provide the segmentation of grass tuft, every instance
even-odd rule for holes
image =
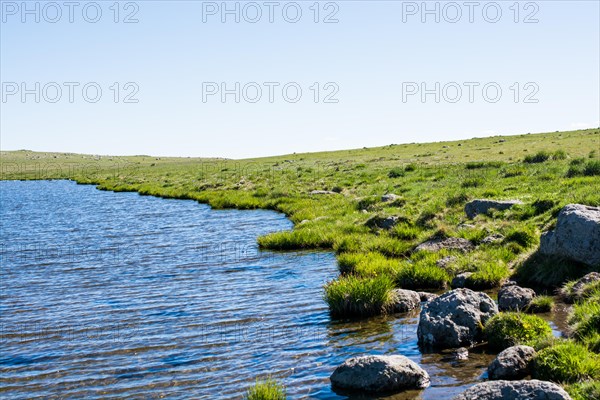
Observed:
[[[488,320],[485,326],[485,331],[490,347],[500,350],[516,345],[523,344],[529,344],[552,336],[552,330],[546,321],[537,316],[514,312],[507,312],[498,314]]]
[[[333,318],[354,317],[365,317],[384,314],[390,311],[392,298],[392,292],[394,285],[392,279],[385,275],[374,278],[362,278],[350,275],[342,277],[326,284],[324,298],[329,306],[330,312]]]
[[[286,391],[284,386],[273,379],[269,378],[264,381],[258,381],[249,389],[244,397],[245,400],[286,400]]]
[[[587,380],[596,380],[600,379],[600,356],[591,352],[584,346],[571,341],[568,341],[557,345],[540,350],[534,359],[532,376],[537,379],[546,380],[563,383],[575,383]]]

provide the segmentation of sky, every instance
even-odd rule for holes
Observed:
[[[0,149],[72,152],[94,154],[246,158],[290,153],[380,146],[395,143],[425,142],[599,127],[600,115],[600,1],[440,1],[254,1],[95,1],[22,2],[0,1],[0,79],[2,86],[0,109]]]

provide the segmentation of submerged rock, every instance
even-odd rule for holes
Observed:
[[[523,288],[516,285],[507,285],[502,287],[498,293],[498,307],[500,311],[513,311],[524,310],[529,305],[536,295],[534,290],[527,288]]]
[[[572,400],[566,391],[556,384],[551,382],[535,380],[521,381],[514,381],[500,380],[480,383],[471,387],[461,394],[453,398],[453,400],[519,400],[523,399],[532,400]]]
[[[395,392],[410,389],[420,389],[428,387],[430,383],[430,379],[428,373],[415,363],[404,356],[398,355],[393,355],[389,356],[369,356],[357,357],[347,360],[334,371],[330,378],[333,386],[344,389],[359,390],[370,392]]]
[[[479,199],[471,201],[465,205],[465,212],[468,218],[472,219],[476,216],[480,214],[487,214],[491,209],[495,209],[500,211],[508,209],[518,204],[522,204],[522,202],[518,200],[500,201],[495,200]]]
[[[596,266],[600,265],[600,208],[576,204],[569,204],[562,209],[558,215],[556,228],[552,231],[549,231],[542,234],[540,242],[540,253],[555,256],[566,258],[592,266]]]
[[[420,345],[442,348],[460,347],[466,345],[470,345],[482,340],[483,336],[482,328],[486,321],[499,312],[495,303],[487,294],[466,289],[455,289],[444,294],[424,305],[420,315],[420,319],[417,332],[418,340]]]
[[[474,249],[474,246],[469,240],[461,238],[434,238],[422,243],[415,248],[415,251],[439,251],[443,249],[458,250],[463,252],[467,252]]]
[[[393,306],[394,312],[407,312],[415,309],[420,306],[420,297],[418,293],[414,291],[401,289],[394,289],[392,293],[393,299]]]
[[[515,379],[522,379],[531,373],[531,363],[536,354],[535,349],[529,346],[518,345],[510,347],[502,351],[493,361],[488,368],[488,377],[492,380],[504,379],[508,380]]]

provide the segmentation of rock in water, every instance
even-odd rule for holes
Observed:
[[[394,299],[393,304],[394,312],[407,312],[417,308],[420,306],[420,296],[417,292],[409,290],[399,289],[395,289],[392,294]]]
[[[398,355],[390,356],[365,356],[352,358],[347,360],[334,371],[330,378],[333,386],[338,388],[371,392],[396,392],[409,389],[420,389],[428,387],[430,383],[430,379],[428,373],[411,360],[404,356]]]
[[[480,383],[473,386],[461,394],[453,398],[453,400],[519,400],[523,399],[532,400],[572,400],[566,391],[556,384],[551,382],[535,380],[523,381],[512,381],[500,380]]]
[[[508,285],[502,287],[498,293],[498,307],[500,311],[513,311],[524,310],[531,302],[536,295],[532,289],[520,287],[516,285]]]
[[[455,289],[444,294],[424,305],[420,315],[420,319],[417,332],[419,344],[440,348],[454,348],[472,344],[482,340],[483,333],[482,328],[486,321],[494,315],[498,313],[498,309],[494,301],[487,294],[466,289]]]
[[[500,211],[508,209],[518,204],[522,204],[522,202],[518,200],[501,201],[493,200],[481,199],[477,199],[470,202],[465,205],[465,212],[468,218],[473,219],[476,215],[481,214],[486,214],[492,209],[500,210]]]
[[[558,215],[556,227],[553,231],[549,231],[542,234],[540,244],[540,253],[550,255],[562,257],[586,264],[592,266],[596,266],[600,265],[600,208],[576,204],[569,204],[562,209]]]
[[[490,380],[504,379],[508,380],[515,379],[522,379],[531,373],[530,365],[536,353],[533,347],[527,346],[519,345],[510,347],[502,351],[490,365],[488,368],[488,376]]]

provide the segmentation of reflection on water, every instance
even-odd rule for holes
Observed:
[[[282,214],[266,211],[216,211],[192,201],[166,200],[129,193],[100,192],[91,187],[63,181],[46,182],[0,182],[1,269],[0,316],[0,396],[7,399],[35,397],[88,398],[240,398],[256,377],[274,376],[284,381],[290,397],[327,399],[360,398],[332,392],[328,378],[336,366],[351,356],[367,354],[404,354],[420,364],[431,374],[432,386],[426,390],[379,398],[394,399],[447,399],[482,378],[493,356],[473,350],[469,361],[456,363],[443,354],[421,354],[416,343],[417,314],[373,318],[366,321],[331,321],[322,298],[322,284],[338,275],[334,256],[328,253],[294,252],[281,253],[259,252],[255,237],[276,230],[291,229],[291,224]]]

